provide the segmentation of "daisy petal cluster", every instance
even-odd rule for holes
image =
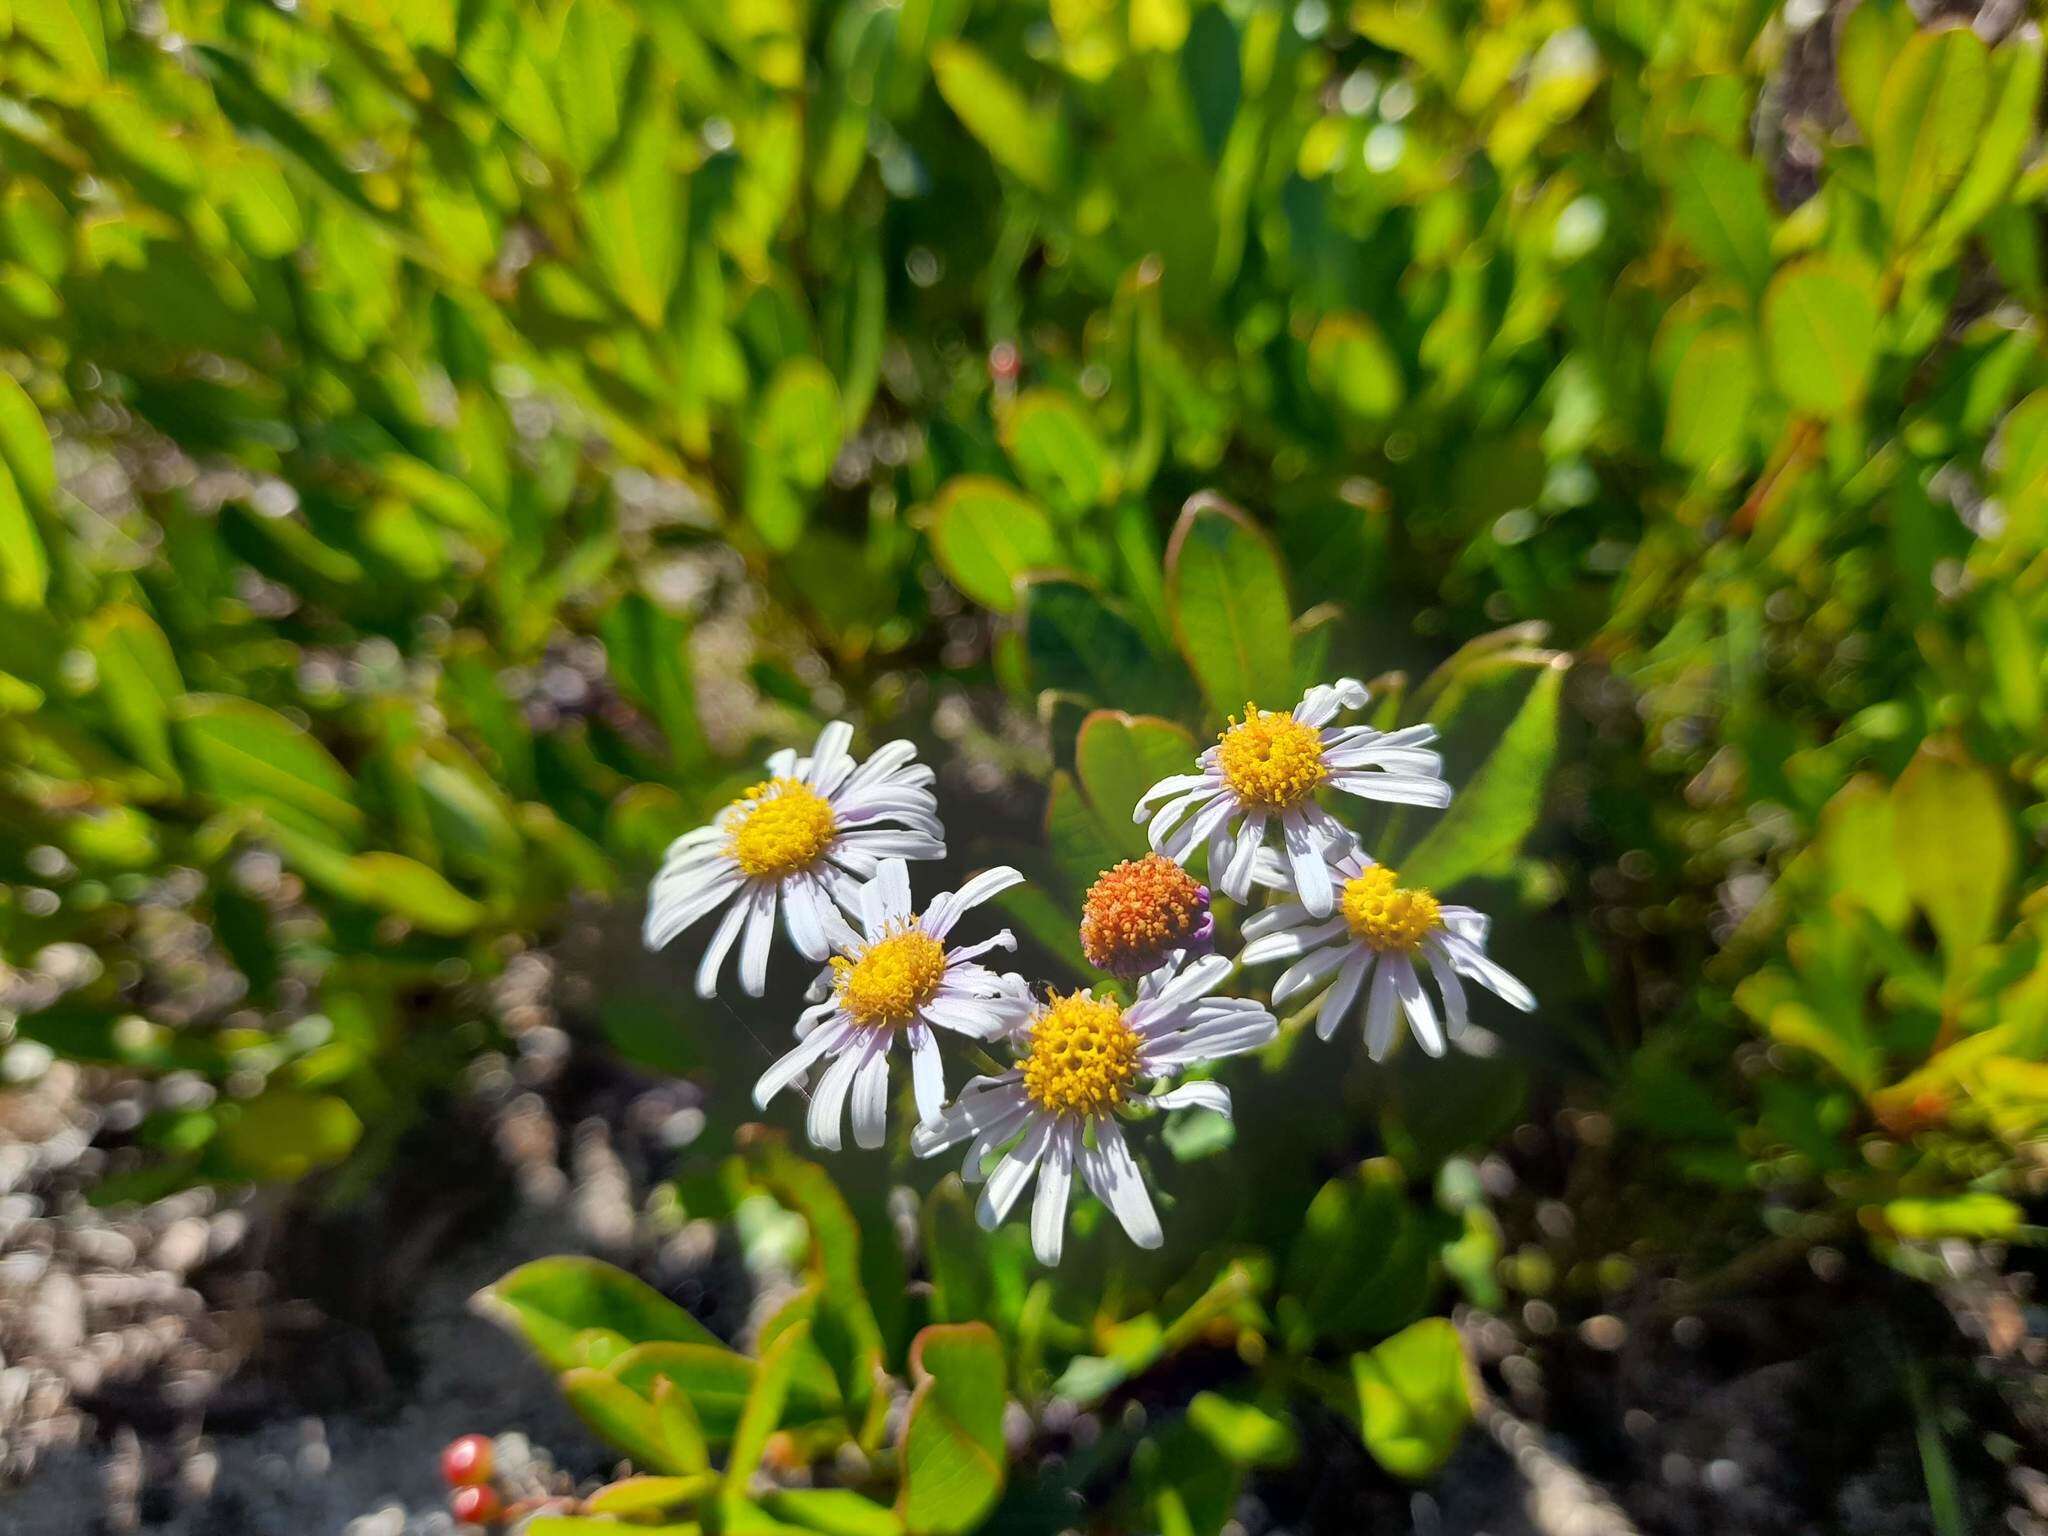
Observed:
[[[1402,1019],[1426,1053],[1440,1055],[1468,1029],[1468,980],[1526,1012],[1536,1007],[1530,990],[1485,954],[1488,920],[1471,908],[1442,903],[1427,888],[1403,886],[1396,871],[1374,861],[1317,797],[1326,791],[1377,801],[1441,809],[1453,798],[1427,723],[1390,732],[1334,724],[1340,713],[1365,708],[1369,691],[1355,678],[1310,688],[1290,713],[1248,705],[1198,759],[1198,772],[1167,777],[1140,796],[1134,820],[1150,818],[1149,839],[1162,854],[1183,864],[1206,848],[1210,878],[1232,900],[1245,901],[1256,884],[1287,896],[1245,922],[1241,966],[1288,960],[1271,993],[1275,1009],[1324,989],[1316,1016],[1317,1033],[1326,1040],[1355,1007],[1363,1010],[1368,1052],[1377,1061],[1390,1050]],[[1432,1003],[1423,975],[1434,981],[1440,1005]]]
[[[1208,956],[1185,967],[1166,966],[1146,977],[1129,1005],[1084,990],[1048,997],[1012,1032],[1012,1068],[970,1081],[954,1104],[913,1131],[912,1149],[926,1158],[967,1141],[963,1178],[972,1183],[986,1181],[977,1206],[978,1221],[991,1229],[1003,1220],[1035,1177],[1038,1185],[1030,1221],[1034,1252],[1048,1266],[1059,1261],[1074,1173],[1116,1216],[1130,1238],[1141,1247],[1158,1247],[1163,1239],[1157,1215],[1119,1123],[1119,1111],[1144,1106],[1159,1109],[1201,1107],[1229,1114],[1229,1091],[1217,1082],[1171,1083],[1187,1067],[1256,1049],[1274,1039],[1279,1028],[1271,1012],[1253,1000],[1211,996],[1237,968],[1227,957]]]
[[[1198,759],[1198,772],[1164,778],[1139,798],[1133,819],[1148,820],[1151,846],[1180,864],[1206,846],[1210,881],[1236,902],[1249,896],[1257,857],[1275,833],[1291,867],[1300,901],[1316,916],[1328,916],[1335,898],[1327,863],[1331,848],[1349,848],[1353,835],[1315,799],[1325,789],[1370,800],[1437,808],[1449,805],[1452,790],[1443,782],[1433,726],[1421,725],[1393,732],[1332,724],[1342,711],[1363,709],[1370,697],[1364,683],[1348,678],[1310,688],[1292,711],[1265,710],[1250,702]]]
[[[738,944],[740,986],[761,996],[777,921],[806,960],[822,962],[794,1028],[797,1043],[758,1078],[753,1097],[762,1109],[787,1089],[806,1091],[808,1139],[837,1152],[849,1121],[855,1146],[876,1149],[886,1141],[897,1050],[908,1057],[913,1151],[924,1158],[966,1144],[963,1178],[982,1187],[976,1215],[990,1229],[1004,1221],[1035,1182],[1029,1220],[1034,1253],[1048,1266],[1059,1261],[1076,1180],[1109,1208],[1133,1243],[1152,1249],[1164,1240],[1156,1207],[1124,1127],[1129,1116],[1188,1108],[1231,1114],[1229,1089],[1188,1071],[1263,1047],[1280,1033],[1273,1009],[1321,990],[1315,1028],[1326,1040],[1349,1014],[1361,1012],[1370,1056],[1391,1050],[1402,1020],[1425,1052],[1439,1056],[1469,1028],[1467,983],[1530,1011],[1534,995],[1486,954],[1487,920],[1473,909],[1444,903],[1369,856],[1320,798],[1328,794],[1440,809],[1452,798],[1427,724],[1389,732],[1336,719],[1369,703],[1357,680],[1312,687],[1290,712],[1247,705],[1187,774],[1168,777],[1141,797],[1135,820],[1150,818],[1151,854],[1106,869],[1086,892],[1079,935],[1085,959],[1115,983],[1039,995],[1021,975],[995,970],[983,958],[1016,945],[1007,928],[974,938],[974,909],[1023,882],[1016,868],[993,867],[918,907],[908,862],[945,855],[930,770],[899,740],[856,762],[846,724],[827,725],[808,757],[776,753],[765,779],[671,846],[651,891],[644,937],[653,949],[722,909],[696,972],[699,994],[713,996],[728,953]],[[1241,903],[1259,886],[1282,896],[1243,924],[1244,947],[1235,960],[1215,954],[1210,891],[1186,866],[1206,852],[1210,881]],[[1009,1065],[973,1078],[948,1099],[945,1036],[1007,1051]],[[1243,966],[1286,961],[1266,1003],[1219,993]]]
[[[723,808],[709,825],[685,834],[671,843],[651,890],[643,931],[646,947],[658,950],[713,912],[724,911],[696,972],[697,995],[711,998],[728,955],[738,942],[740,984],[751,997],[762,995],[778,909],[789,940],[807,960],[824,960],[849,929],[845,914],[857,914],[860,885],[886,859],[935,859],[946,853],[928,766],[915,762],[916,748],[907,741],[890,742],[862,763],[851,757],[852,726],[836,721],[822,729],[809,757],[785,748],[767,760],[768,777]]]

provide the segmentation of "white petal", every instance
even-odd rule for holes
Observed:
[[[986,1230],[993,1230],[1006,1216],[1032,1177],[1054,1129],[1054,1121],[1049,1115],[1034,1116],[1021,1141],[998,1164],[983,1190],[977,1204],[977,1221]]]
[[[825,918],[832,907],[818,882],[808,874],[800,874],[787,879],[782,890],[782,911],[785,928],[792,943],[804,958],[814,962],[827,958],[832,948]]]
[[[1190,791],[1214,786],[1214,776],[1203,773],[1173,775],[1159,781],[1146,790],[1136,801],[1132,817],[1134,822],[1147,820],[1147,809],[1153,802],[1169,796],[1183,795]]]
[[[1292,960],[1344,933],[1347,927],[1345,919],[1340,916],[1310,926],[1270,931],[1248,943],[1240,953],[1238,960],[1241,965],[1254,965],[1282,959]]]
[[[1309,689],[1293,712],[1293,719],[1319,728],[1328,724],[1341,709],[1363,709],[1370,700],[1369,690],[1356,678],[1342,678],[1333,684],[1316,686]]]
[[[977,1135],[1007,1115],[1019,1110],[1025,1102],[1018,1074],[1012,1073],[996,1078],[976,1078],[963,1088],[957,1100],[913,1130],[912,1149],[920,1157],[930,1156],[970,1136]]]
[[[1274,1007],[1280,1007],[1324,980],[1339,967],[1352,947],[1349,943],[1339,943],[1312,951],[1286,970],[1275,981],[1271,994]]]
[[[805,1072],[820,1057],[844,1043],[853,1031],[852,1025],[843,1021],[838,1024],[815,1028],[793,1049],[780,1058],[758,1079],[754,1089],[754,1102],[758,1108],[765,1109],[773,1098]]]
[[[1432,939],[1424,946],[1431,963],[1431,973],[1442,995],[1446,1020],[1447,1037],[1454,1043],[1469,1025],[1467,998],[1454,962],[1440,941]]]
[[[913,1091],[920,1123],[933,1121],[943,1113],[945,1106],[943,1062],[939,1046],[932,1030],[923,1022],[913,1022],[905,1031],[912,1058]]]
[[[1231,1097],[1227,1087],[1215,1081],[1197,1080],[1183,1083],[1168,1091],[1152,1096],[1150,1102],[1156,1107],[1163,1110],[1198,1108],[1210,1110],[1228,1117],[1231,1113]]]
[[[783,748],[772,754],[765,764],[771,778],[789,778],[798,776],[799,757],[794,748]]]
[[[1184,862],[1194,849],[1209,841],[1239,809],[1236,797],[1227,792],[1215,797],[1205,804],[1165,841],[1158,845],[1159,851],[1178,862]]]
[[[1333,774],[1328,782],[1333,787],[1365,799],[1435,808],[1447,807],[1452,801],[1452,788],[1440,778],[1395,773],[1362,771]]]
[[[1095,1145],[1080,1147],[1081,1168],[1090,1188],[1111,1209],[1133,1242],[1143,1248],[1158,1248],[1163,1242],[1163,1234],[1142,1177],[1115,1122],[1104,1119],[1094,1123]]]
[[[811,754],[806,780],[812,787],[829,796],[843,781],[852,770],[853,764],[847,750],[853,738],[853,726],[843,721],[832,721],[822,729]]]
[[[1250,1000],[1244,1000],[1244,1008],[1214,1015],[1193,1026],[1150,1042],[1142,1049],[1140,1060],[1149,1072],[1161,1073],[1174,1067],[1219,1059],[1257,1049],[1276,1039],[1279,1025],[1271,1013]]]
[[[1195,789],[1167,802],[1153,815],[1147,829],[1148,843],[1156,850],[1163,850],[1170,840],[1172,827],[1198,807],[1210,804],[1219,798],[1230,799],[1228,792],[1220,789],[1218,785],[1205,782],[1201,788]]]
[[[742,892],[733,901],[712,937],[700,961],[696,976],[696,992],[699,997],[708,999],[715,995],[718,975],[727,954],[739,933],[751,907],[751,897]]]
[[[856,1146],[871,1150],[882,1146],[886,1138],[886,1116],[888,1096],[890,1055],[885,1031],[871,1031],[876,1037],[854,1079],[851,1097],[851,1116]]]
[[[953,968],[971,963],[980,956],[994,949],[1014,951],[1017,943],[1014,933],[1008,929],[1003,929],[993,936],[975,944],[947,951],[947,965],[950,972]],[[931,933],[929,912],[921,925],[927,933]]]
[[[1248,897],[1257,865],[1258,857],[1264,846],[1268,819],[1264,811],[1254,810],[1248,813],[1243,824],[1239,829],[1218,881],[1219,888],[1234,900],[1242,902]]]
[[[1291,813],[1283,817],[1283,836],[1296,891],[1305,909],[1314,917],[1325,918],[1333,911],[1334,897],[1330,866],[1325,858],[1323,840],[1305,819]]]
[[[927,908],[922,926],[932,937],[944,939],[962,914],[1005,890],[1025,882],[1022,873],[1010,866],[997,866],[975,875],[956,892],[944,893],[934,899]]]
[[[756,884],[751,897],[747,927],[742,942],[739,971],[742,986],[749,996],[760,997],[765,989],[768,956],[774,933],[778,885],[767,880]]]
[[[1243,923],[1240,930],[1242,936],[1248,940],[1256,939],[1278,930],[1302,926],[1310,921],[1306,910],[1298,902],[1280,901],[1266,907]]]
[[[1398,999],[1391,966],[1382,964],[1375,967],[1368,996],[1366,1015],[1366,1042],[1369,1056],[1375,1061],[1383,1060],[1392,1046],[1397,1020]]]
[[[891,859],[934,859],[946,856],[944,842],[917,831],[870,828],[861,828],[843,833],[832,843],[828,858],[857,873],[867,874],[877,868],[881,861]]]
[[[1444,1052],[1444,1039],[1435,1014],[1421,980],[1409,958],[1404,955],[1389,955],[1383,964],[1394,973],[1394,983],[1415,1037],[1429,1056],[1440,1057]]]
[[[1359,989],[1374,962],[1374,951],[1360,945],[1349,955],[1319,1008],[1316,1021],[1316,1033],[1320,1039],[1329,1040],[1353,1005]]]
[[[1475,909],[1461,905],[1443,904],[1439,910],[1445,926],[1452,933],[1483,950],[1490,932],[1490,918]]]
[[[1158,1008],[1164,1010],[1184,1006],[1211,993],[1229,977],[1234,969],[1234,962],[1225,956],[1211,954],[1197,959],[1163,981],[1154,996]],[[1132,1015],[1140,1011],[1134,1004]]]
[[[1041,1166],[1031,1221],[1031,1234],[1034,1251],[1042,1265],[1057,1266],[1061,1256],[1077,1134],[1076,1128],[1070,1125],[1057,1126],[1050,1138]]]
[[[659,877],[652,889],[643,927],[643,941],[649,950],[659,950],[738,891],[745,880],[735,865],[715,865],[701,876],[694,875],[673,881]]]
[[[1444,939],[1444,945],[1462,974],[1478,982],[1521,1011],[1533,1013],[1538,1003],[1531,990],[1517,978],[1482,953],[1477,946],[1453,934]]]
[[[912,762],[916,755],[916,746],[907,740],[897,739],[880,747],[854,771],[843,788],[847,791],[854,791],[895,779],[899,770]]]
[[[892,926],[909,918],[912,913],[910,884],[906,864],[901,858],[889,858],[880,863],[873,878],[862,890],[862,916],[866,937],[871,943],[884,937]]]
[[[807,1135],[813,1144],[825,1150],[836,1151],[841,1148],[841,1123],[844,1104],[856,1073],[872,1044],[870,1040],[855,1039],[836,1055],[823,1076],[811,1100],[806,1120]]]

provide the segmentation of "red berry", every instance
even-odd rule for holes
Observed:
[[[441,1473],[451,1488],[466,1488],[488,1483],[492,1470],[492,1442],[484,1435],[470,1434],[458,1438],[448,1444],[441,1453]]]
[[[502,1512],[502,1506],[498,1495],[491,1487],[478,1485],[460,1487],[452,1493],[450,1501],[451,1511],[459,1522],[481,1525],[493,1524]]]

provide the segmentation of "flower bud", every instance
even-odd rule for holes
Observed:
[[[1177,863],[1156,852],[1137,860],[1125,860],[1101,875],[1086,894],[1080,934],[1087,961],[1097,968],[1122,977],[1141,976],[1160,966],[1176,949],[1199,955],[1208,951],[1213,935],[1209,891]]]

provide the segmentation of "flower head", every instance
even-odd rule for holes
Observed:
[[[699,964],[695,986],[700,996],[713,996],[723,964],[737,940],[741,985],[752,996],[762,995],[778,905],[789,939],[808,960],[823,960],[850,928],[843,913],[857,913],[858,884],[884,859],[934,859],[946,853],[928,767],[915,762],[915,747],[907,741],[890,742],[860,764],[847,752],[853,729],[842,721],[825,726],[808,758],[786,749],[768,759],[769,776],[728,804],[709,824],[674,840],[651,889],[643,936],[649,949],[659,949],[722,906],[726,910]]]
[[[998,974],[976,962],[989,949],[1015,947],[1008,929],[976,944],[956,948],[947,942],[960,915],[1023,879],[1015,869],[1000,866],[973,877],[956,893],[941,894],[920,913],[913,913],[907,865],[891,858],[859,892],[862,934],[848,931],[810,991],[813,1005],[801,1015],[795,1029],[801,1042],[766,1071],[755,1085],[755,1102],[762,1108],[821,1059],[831,1059],[810,1100],[806,1133],[822,1149],[839,1150],[842,1118],[850,1097],[855,1143],[862,1148],[880,1147],[885,1137],[890,1052],[900,1038],[911,1054],[913,1090],[921,1119],[935,1116],[944,1106],[943,1066],[933,1029],[942,1028],[987,1040],[1017,1028],[1032,1008],[1032,999],[1022,977]]]
[[[1489,920],[1471,908],[1443,903],[1426,889],[1401,885],[1399,873],[1354,849],[1340,854],[1330,866],[1340,893],[1335,916],[1319,917],[1298,901],[1283,901],[1257,914],[1243,926],[1247,942],[1238,962],[1247,965],[1285,959],[1292,962],[1273,985],[1275,1008],[1329,981],[1317,1014],[1316,1031],[1326,1040],[1363,995],[1367,1046],[1372,1059],[1383,1059],[1392,1046],[1401,1013],[1423,1050],[1436,1057],[1470,1027],[1464,980],[1472,980],[1523,1011],[1533,1011],[1537,1000],[1524,984],[1484,954]],[[1268,854],[1256,872],[1260,883],[1284,889],[1292,871]],[[1420,962],[1434,981],[1442,1001],[1442,1022],[1422,985]]]
[[[1198,883],[1182,866],[1156,852],[1138,860],[1124,860],[1099,876],[1084,898],[1080,938],[1090,965],[1118,976],[1139,977],[1167,962],[1176,951],[1206,952],[1214,932],[1207,887]]]
[[[963,1177],[977,1183],[990,1156],[1002,1150],[978,1203],[977,1218],[985,1229],[1000,1224],[1034,1176],[1039,1181],[1030,1221],[1034,1250],[1046,1265],[1059,1262],[1074,1171],[1112,1211],[1135,1243],[1154,1248],[1164,1241],[1150,1196],[1118,1122],[1119,1112],[1142,1104],[1163,1109],[1198,1106],[1229,1114],[1229,1091],[1215,1082],[1195,1081],[1168,1088],[1163,1081],[1190,1065],[1253,1050],[1275,1038],[1278,1027],[1271,1013],[1254,1000],[1210,996],[1236,969],[1230,960],[1209,955],[1182,968],[1170,964],[1145,977],[1129,1006],[1082,991],[1048,997],[1012,1030],[1013,1069],[969,1082],[956,1101],[913,1131],[912,1148],[923,1157],[969,1141]]]
[[[1387,733],[1363,726],[1332,726],[1339,710],[1363,708],[1369,696],[1362,682],[1343,678],[1335,684],[1312,687],[1290,713],[1250,705],[1198,759],[1199,772],[1162,779],[1139,799],[1134,819],[1151,818],[1148,834],[1153,847],[1181,864],[1207,844],[1210,880],[1234,900],[1244,900],[1252,884],[1254,863],[1276,823],[1300,902],[1317,918],[1329,916],[1336,895],[1328,873],[1328,854],[1353,842],[1351,834],[1315,801],[1324,788],[1369,799],[1442,808],[1452,796],[1441,776],[1441,759],[1427,747],[1436,734],[1427,724]]]

